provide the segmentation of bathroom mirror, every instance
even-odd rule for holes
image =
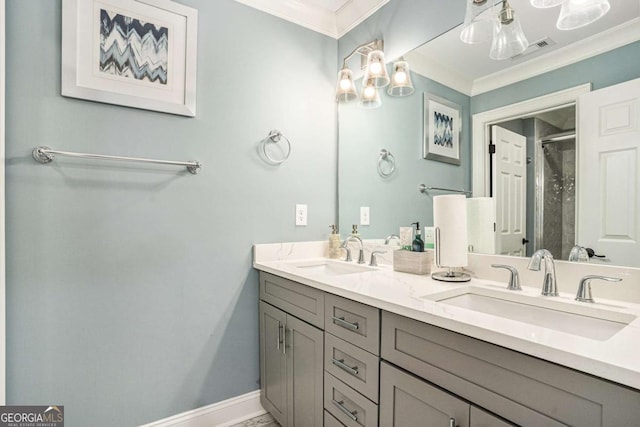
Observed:
[[[369,207],[371,225],[359,225],[360,234],[365,238],[383,239],[390,234],[398,234],[398,228],[419,221],[422,226],[433,224],[432,203],[434,196],[451,192],[434,190],[423,193],[419,191],[420,184],[447,189],[472,190],[472,115],[525,100],[524,96],[530,91],[533,97],[591,82],[569,73],[554,73],[554,82],[546,82],[532,75],[529,87],[525,81],[509,86],[513,74],[526,75],[525,65],[545,54],[544,47],[523,57],[504,61],[481,61],[479,54],[488,56],[489,45],[464,45],[457,43],[461,29],[457,27],[403,56],[412,68],[412,76],[415,92],[409,97],[392,97],[381,91],[382,107],[365,111],[355,104],[339,104],[339,222],[343,236],[351,229],[351,224],[360,224],[360,207]],[[460,105],[462,114],[461,157],[459,166],[422,158],[424,94],[433,95]],[[601,75],[606,72],[611,74],[611,80],[602,82],[601,86],[621,81],[621,71],[627,67],[623,58],[640,55],[640,43],[637,38],[621,43],[621,36],[612,36],[613,29],[638,25],[640,6],[635,2],[612,0],[612,11],[590,29],[596,35],[578,32],[578,37],[598,46],[599,52],[607,52],[613,47],[626,50],[617,57],[614,49],[607,54],[623,61],[607,61],[606,65],[595,65]],[[539,201],[537,206],[544,206],[536,211],[534,199],[541,196],[534,190],[528,197],[526,244],[522,254],[531,253],[542,232],[533,228],[534,222],[542,223],[547,218],[571,228],[571,219],[576,216],[566,211],[561,215],[562,198],[572,196],[555,192],[556,201]],[[568,104],[565,109],[505,121],[504,127],[511,130],[551,128],[546,134],[569,135],[575,126],[575,108]],[[546,21],[553,27],[560,8],[532,9],[528,0],[511,0],[512,7],[531,15],[528,23],[523,21],[524,32],[530,34],[530,44],[552,45],[564,43],[564,33],[546,38],[529,29],[532,20],[538,28]],[[552,164],[565,166],[576,148],[565,142],[558,144],[547,142],[526,154],[531,166],[527,168],[528,187],[533,187],[538,175],[546,166],[534,163],[535,157],[557,155]],[[380,173],[378,166],[382,164],[385,172],[389,170],[389,157],[381,158],[382,149],[392,154],[395,168],[391,174]],[[478,71],[471,80],[458,70]],[[564,169],[551,173],[562,176],[572,169],[570,164]],[[575,180],[565,177],[564,187],[576,186]],[[558,259],[565,259],[567,242],[564,249],[558,249]],[[495,84],[495,76],[500,76],[504,87]],[[571,239],[570,234],[561,234],[559,239]],[[547,184],[547,188],[561,185],[556,182]],[[640,77],[637,70],[633,74],[629,79]],[[616,9],[622,6],[630,8],[622,12]],[[545,229],[544,235],[553,234]],[[436,47],[429,53],[430,46]]]

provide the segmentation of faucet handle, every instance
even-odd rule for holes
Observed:
[[[375,257],[379,254],[383,254],[386,252],[384,251],[373,251],[371,254],[371,256],[369,266],[372,266],[376,267],[378,266],[377,261],[377,257]]]
[[[582,278],[580,282],[577,294],[575,300],[582,302],[594,303],[595,302],[592,296],[591,287],[591,280],[603,280],[611,282],[619,282],[623,280],[621,278],[605,276],[593,275],[589,275]]]
[[[491,266],[494,268],[502,268],[510,271],[510,277],[507,289],[510,290],[521,291],[522,289],[519,282],[519,277],[518,272],[516,268],[512,266],[499,264],[492,264]]]

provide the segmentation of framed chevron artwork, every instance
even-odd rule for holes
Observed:
[[[197,10],[169,0],[62,0],[62,96],[193,117],[196,116]]]
[[[451,101],[428,93],[424,93],[423,98],[423,158],[457,165],[461,164],[460,150],[461,130],[461,106]]]

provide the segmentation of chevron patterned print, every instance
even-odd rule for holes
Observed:
[[[166,85],[168,74],[167,66],[168,60],[168,29],[105,10],[101,8],[100,21],[100,71],[108,74]]]

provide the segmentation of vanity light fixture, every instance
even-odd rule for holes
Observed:
[[[387,91],[388,94],[392,96],[406,96],[411,95],[414,91],[410,73],[409,65],[402,56],[400,59],[394,62],[392,70],[391,81]]]
[[[372,109],[380,107],[382,103],[380,98],[378,89],[375,85],[375,78],[369,78],[366,83],[363,87],[358,104],[361,107],[367,109]]]
[[[502,8],[498,16],[498,20],[494,28],[494,32],[492,44],[490,52],[490,58],[498,60],[508,59],[525,51],[529,44],[523,31],[520,22],[514,10],[510,5],[507,0],[502,0]]]
[[[349,102],[358,98],[358,94],[353,79],[353,74],[348,65],[348,61],[357,54],[366,59],[366,63],[362,60],[362,68],[365,69],[365,77],[363,83],[367,81],[367,76],[375,79],[375,88],[386,86],[389,82],[389,77],[386,70],[386,64],[384,63],[383,42],[382,40],[377,39],[371,42],[363,44],[357,47],[347,56],[343,60],[343,66],[338,75],[338,81],[336,89],[336,100],[339,102]]]
[[[347,67],[345,62],[342,69],[339,72],[338,77],[338,81],[336,89],[336,98],[338,102],[349,102],[356,99],[358,95],[353,78],[353,74],[351,70]]]
[[[604,16],[610,9],[610,5],[608,0],[563,0],[557,23],[558,30],[571,30],[583,27],[592,23]]]
[[[386,67],[384,56],[384,53],[381,49],[377,48],[367,54],[367,62],[363,79],[363,82],[368,82],[368,84],[372,84],[377,88],[385,87],[390,83],[390,79]]]
[[[490,40],[493,32],[494,20],[493,8],[494,0],[467,0],[467,3],[463,28],[460,37],[461,41],[468,44],[475,44]]]

